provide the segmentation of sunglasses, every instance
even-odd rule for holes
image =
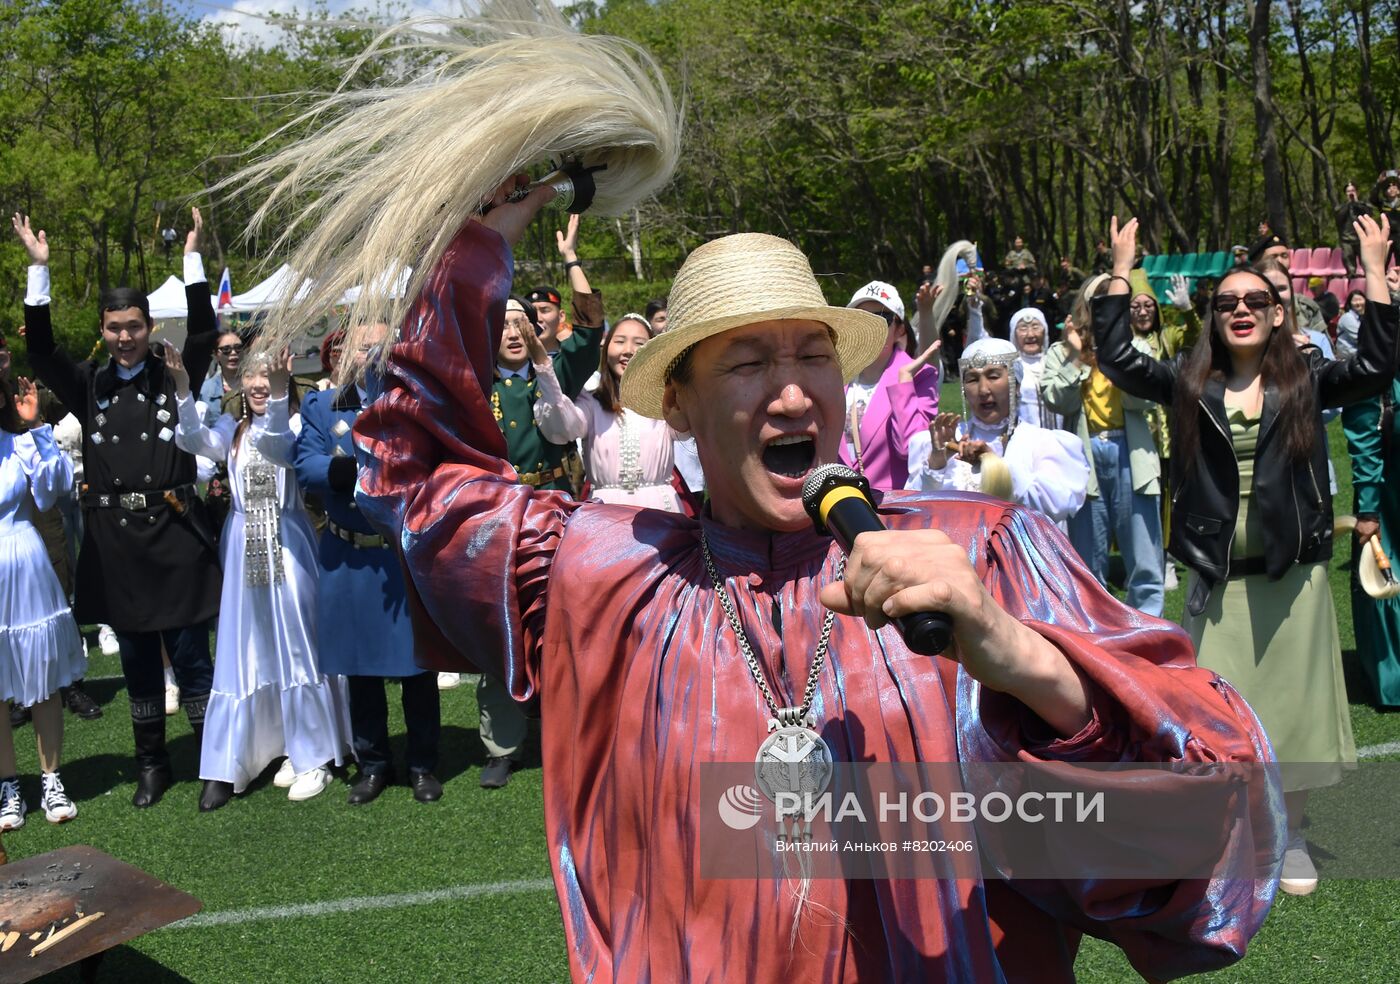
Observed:
[[[1215,312],[1228,314],[1234,311],[1242,298],[1249,311],[1263,311],[1276,304],[1269,292],[1261,290],[1247,291],[1243,296],[1233,293],[1226,293],[1218,294],[1212,301],[1212,308]]]
[[[224,345],[217,348],[218,353],[227,355],[243,351],[245,346],[241,344],[234,345]]]
[[[896,319],[896,315],[887,309],[881,309],[880,311],[872,312],[883,319],[887,325],[892,325]]]

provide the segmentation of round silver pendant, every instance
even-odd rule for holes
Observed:
[[[792,724],[780,725],[774,721],[769,724],[771,732],[759,748],[755,761],[755,776],[757,788],[772,802],[780,805],[779,796],[784,794],[785,804],[792,804],[791,795],[802,805],[824,793],[833,778],[832,750],[822,736],[809,726]],[[790,809],[784,812],[793,813],[798,811]]]

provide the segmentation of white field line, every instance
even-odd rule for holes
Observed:
[[[380,909],[391,909],[486,896],[490,897],[548,891],[553,891],[553,882],[548,879],[530,879],[492,883],[459,885],[447,888],[376,896],[362,896],[300,904],[254,907],[197,914],[169,925],[166,929],[187,929],[234,925],[259,921],[320,916]]]

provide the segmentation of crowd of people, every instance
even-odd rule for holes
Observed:
[[[1019,237],[995,277],[967,262],[953,287],[925,268],[911,321],[897,287],[877,279],[856,291],[819,337],[744,338],[710,353],[699,336],[681,349],[668,298],[609,318],[578,257],[578,216],[557,236],[571,302],[550,284],[500,297],[500,340],[481,391],[496,430],[475,440],[510,467],[487,514],[542,539],[582,501],[725,521],[744,528],[743,472],[713,468],[717,419],[748,414],[749,386],[777,363],[818,361],[828,333],[846,361],[837,324],[865,315],[860,364],[849,364],[836,436],[805,429],[764,433],[757,459],[769,474],[796,483],[829,451],[882,492],[979,492],[1023,506],[1060,530],[1098,586],[1110,587],[1112,549],[1121,555],[1127,606],[1158,617],[1181,564],[1187,570],[1185,626],[1200,663],[1235,685],[1260,719],[1279,761],[1308,765],[1284,776],[1288,823],[1282,887],[1306,895],[1318,881],[1301,830],[1308,790],[1333,783],[1356,761],[1326,563],[1332,553],[1334,479],[1323,423],[1340,411],[1353,461],[1357,544],[1390,553],[1400,509],[1394,441],[1396,305],[1400,297],[1388,207],[1376,219],[1349,195],[1350,254],[1366,281],[1330,319],[1291,288],[1287,247],[1269,233],[1225,277],[1192,295],[1179,277],[1162,303],[1141,268],[1135,221],[1113,224],[1087,275],[1065,259],[1054,291]],[[115,640],[130,701],[138,808],[155,805],[174,780],[165,743],[166,715],[182,706],[200,745],[201,811],[219,810],[278,762],[274,783],[296,801],[321,795],[346,763],[357,763],[347,802],[369,804],[397,780],[389,746],[386,679],[400,690],[407,730],[407,784],[421,803],[438,800],[439,691],[461,684],[459,669],[440,668],[409,617],[416,598],[450,640],[474,611],[490,625],[476,642],[483,788],[505,787],[520,758],[537,680],[509,627],[525,618],[530,647],[551,631],[523,593],[502,616],[484,594],[447,616],[419,582],[382,504],[408,482],[384,462],[402,459],[401,435],[434,430],[386,395],[376,365],[386,345],[415,343],[381,322],[327,335],[321,383],[294,378],[289,356],[259,348],[249,332],[218,323],[208,301],[198,210],[183,253],[190,328],[183,349],[153,343],[146,297],[123,287],[104,292],[98,306],[105,356],[79,360],[57,346],[50,320],[47,237],[18,214],[12,226],[30,256],[23,340],[36,380],[10,376],[7,348],[0,355],[0,696],[34,722],[46,819],[59,824],[78,813],[60,778],[64,704],[85,717],[101,712],[82,689],[87,653],[78,624],[99,626]],[[1358,583],[1352,595],[1361,661],[1380,704],[1400,705],[1400,601],[1371,597]],[[0,715],[0,831],[21,828],[27,812],[15,765],[12,715]],[[811,404],[788,389],[759,398],[762,413],[799,421]],[[689,404],[670,389],[702,375],[722,390],[713,405]],[[1063,735],[1084,726],[1074,700],[1036,707]],[[627,396],[640,359],[667,384],[666,398]],[[465,553],[453,563],[524,565],[530,560],[453,540]],[[755,549],[706,526],[705,562]],[[940,379],[955,372],[963,409],[940,408]],[[730,245],[759,257],[782,246],[757,241]],[[935,318],[934,300],[951,288],[958,299]],[[394,408],[362,426],[371,406]]]

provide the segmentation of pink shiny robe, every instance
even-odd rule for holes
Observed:
[[[798,945],[789,948],[793,886],[780,880],[707,880],[699,877],[699,776],[702,763],[751,761],[770,718],[706,574],[698,541],[702,522],[747,633],[782,699],[801,693],[821,624],[820,587],[832,580],[838,552],[815,532],[774,535],[744,532],[671,513],[574,500],[514,483],[489,405],[491,367],[513,270],[509,249],[496,233],[471,223],[455,239],[411,312],[392,353],[383,396],[357,421],[361,507],[383,528],[398,534],[423,658],[431,667],[496,673],[519,701],[537,701],[542,722],[545,828],[575,982],[1068,981],[1082,931],[1114,940],[1144,974],[1160,980],[1237,960],[1267,912],[1275,889],[1248,831],[1227,830],[1215,880],[1176,882],[813,881],[811,896],[837,918],[806,918]],[[1092,684],[1094,721],[1073,739],[1037,744],[1026,734],[1045,730],[1018,702],[980,689],[952,660],[912,655],[891,628],[872,633],[860,620],[837,617],[814,711],[838,761],[1040,760],[1253,761],[1267,754],[1267,743],[1248,705],[1219,677],[1197,667],[1187,638],[1178,627],[1140,615],[1103,593],[1049,522],[1020,508],[972,495],[891,495],[883,500],[892,527],[939,526],[968,549],[993,596],[1064,651]]]

